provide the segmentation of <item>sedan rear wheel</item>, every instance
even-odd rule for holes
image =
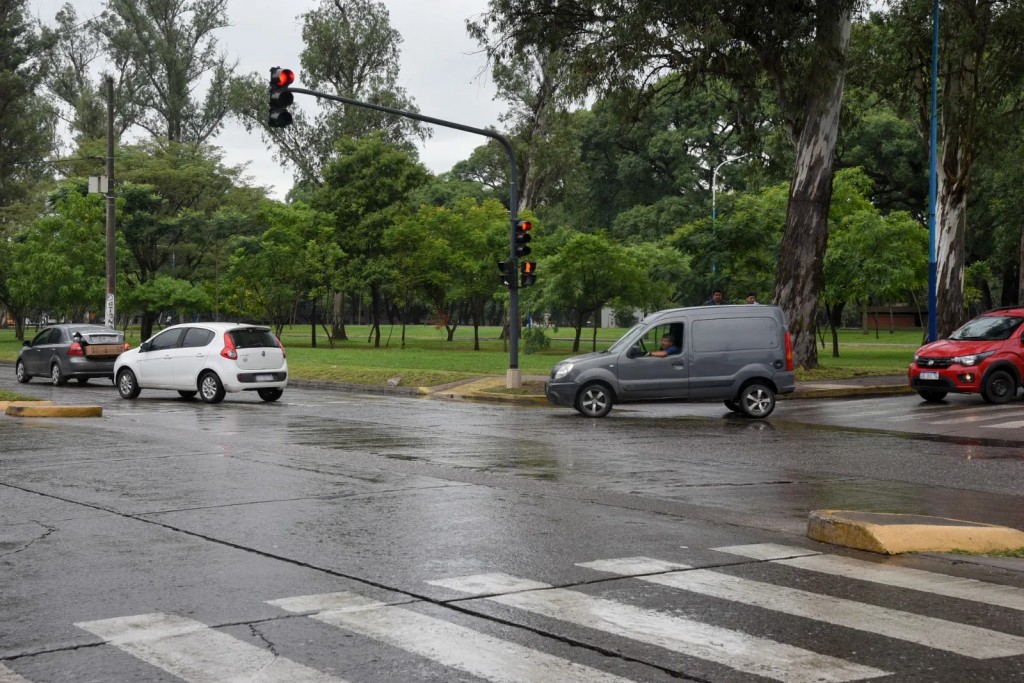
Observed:
[[[776,400],[775,395],[771,388],[763,384],[756,383],[746,386],[741,392],[739,398],[739,405],[744,415],[753,418],[766,418],[774,411]]]
[[[30,382],[32,376],[28,374],[23,362],[19,360],[16,365],[16,377],[18,382],[23,384]]]
[[[283,394],[283,389],[276,388],[257,389],[258,394],[263,401],[270,402],[277,401]]]
[[[141,390],[138,384],[137,379],[133,372],[129,369],[125,368],[120,371],[116,376],[115,381],[119,395],[124,399],[133,399],[137,398]]]
[[[194,398],[198,392],[190,390],[189,391],[183,390],[179,390],[178,393],[183,399],[190,400]]]
[[[51,367],[51,381],[54,386],[62,386],[68,382],[60,367],[59,363],[54,363]]]
[[[199,390],[200,396],[204,402],[211,404],[219,403],[224,399],[226,392],[218,376],[212,372],[207,372],[200,377],[199,384]]]

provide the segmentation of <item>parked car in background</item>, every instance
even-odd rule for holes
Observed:
[[[128,348],[122,332],[101,326],[84,324],[60,324],[43,328],[32,340],[24,342],[16,363],[16,378],[21,383],[27,383],[34,377],[48,377],[55,386],[63,385],[71,378],[82,384],[93,378],[113,379],[115,359]]]
[[[228,392],[256,391],[263,401],[275,401],[280,398],[287,384],[288,372],[285,349],[269,328],[255,325],[232,323],[190,323],[169,327],[119,357],[114,367],[115,383],[122,398],[135,400],[142,389],[176,390],[183,398],[190,399],[198,395],[206,403],[219,403]]]
[[[1024,307],[1019,306],[996,309],[982,314],[958,329],[947,338],[926,344],[916,352],[908,370],[910,386],[915,389],[924,400],[931,402],[941,401],[949,393],[979,393],[984,401],[995,404],[1006,403],[1017,394],[1024,373]]]

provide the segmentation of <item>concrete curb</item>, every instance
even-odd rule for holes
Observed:
[[[15,405],[8,406],[5,411],[5,415],[17,417],[64,417],[68,418],[89,417],[102,417],[102,406],[69,406],[47,405],[29,405],[25,403]]]
[[[811,512],[808,519],[807,536],[811,539],[834,545],[890,555],[912,552],[946,553],[956,551],[979,553],[1024,549],[1024,531],[1001,526],[946,518],[919,515],[835,510],[816,510]]]

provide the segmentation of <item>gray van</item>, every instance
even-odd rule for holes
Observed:
[[[776,395],[790,393],[795,389],[791,341],[782,310],[772,305],[720,305],[671,309],[653,313],[629,330],[607,350],[569,358],[555,365],[545,387],[548,400],[557,405],[573,406],[584,416],[598,418],[607,415],[614,403],[654,401],[723,400],[726,408],[753,418],[766,418],[775,409]],[[652,356],[665,336],[668,355]]]

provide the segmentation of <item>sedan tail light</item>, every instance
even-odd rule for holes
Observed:
[[[123,346],[123,350],[125,350],[126,351],[131,349],[131,345],[127,342],[124,342]]]
[[[233,360],[237,360],[238,354],[234,343],[229,333],[225,332],[223,336],[224,342],[224,347],[220,352],[220,356]]]
[[[789,331],[787,330],[785,334],[785,344],[786,366],[786,371],[793,371],[794,368],[793,363],[793,356],[791,336]]]
[[[73,342],[69,347],[67,351],[67,356],[84,356],[84,352],[82,347],[79,342]]]

